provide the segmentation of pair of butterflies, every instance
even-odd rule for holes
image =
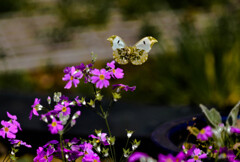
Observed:
[[[123,65],[129,63],[127,62],[131,62],[134,65],[140,65],[145,62],[148,58],[148,53],[151,49],[154,43],[159,42],[154,38],[150,36],[146,37],[143,38],[139,41],[133,46],[127,46],[124,42],[120,37],[116,35],[113,35],[106,40],[110,41],[113,51],[113,57],[116,62]]]

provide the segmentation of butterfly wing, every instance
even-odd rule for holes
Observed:
[[[132,64],[136,65],[140,65],[145,62],[148,58],[148,53],[151,49],[153,45],[154,44],[159,41],[156,40],[156,39],[150,36],[143,38],[135,44],[133,48],[134,48],[134,52],[132,54],[130,58],[130,60],[132,63]]]
[[[129,60],[128,48],[125,43],[122,39],[122,38],[116,35],[113,35],[106,40],[110,41],[113,51],[113,57],[116,62],[120,64],[126,64],[130,61]]]

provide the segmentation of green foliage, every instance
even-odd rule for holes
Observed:
[[[210,0],[212,1],[206,0],[183,0],[179,1],[171,0],[166,0],[166,1],[172,9],[176,9],[189,8],[198,8],[196,7],[200,8],[209,9],[213,4],[218,3],[226,4],[229,1],[225,0]]]
[[[28,2],[28,0],[16,0],[18,1],[14,0],[1,0],[0,5],[0,14],[3,13],[15,11],[19,10],[26,6]]]
[[[231,111],[228,116],[226,121],[226,125],[229,126],[233,126],[237,125],[237,122],[239,110],[240,102],[238,102]]]
[[[205,105],[200,104],[200,109],[201,107],[202,111],[210,124],[215,128],[217,128],[219,125],[220,123],[221,125],[222,121],[220,113],[214,108],[210,109],[212,110],[207,110],[209,109],[204,106]]]
[[[77,0],[79,1],[71,0],[60,0],[58,4],[58,12],[60,19],[64,22],[65,26],[69,27],[76,26],[86,26],[94,24],[97,25],[106,23],[108,16],[109,5],[110,1],[106,0],[101,1],[95,0]]]
[[[163,2],[164,1],[155,0],[151,0],[145,1],[147,0],[142,1],[134,0],[117,0],[117,7],[119,8],[125,19],[134,19],[138,18],[142,16],[147,12],[152,11],[156,11],[162,8]]]

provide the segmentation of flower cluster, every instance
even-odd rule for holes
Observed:
[[[55,103],[52,109],[47,108],[40,104],[40,99],[36,98],[33,105],[31,106],[32,110],[29,117],[31,119],[33,113],[35,116],[40,116],[41,119],[42,120],[48,124],[48,128],[52,135],[53,134],[59,134],[63,133],[63,131],[67,129],[70,123],[70,127],[71,127],[75,124],[76,118],[80,117],[81,112],[80,110],[73,112],[75,113],[71,116],[72,109],[70,108],[76,105],[81,105],[81,101],[76,99],[78,99],[78,97],[73,101],[69,100],[69,98],[65,96],[64,96],[60,93],[55,93],[53,99]],[[48,102],[50,106],[51,103],[51,97],[48,97]],[[43,113],[42,112],[41,117],[39,113],[43,111],[47,113]]]
[[[66,67],[64,70],[65,75],[64,76],[62,79],[64,80],[62,81],[67,81],[67,83],[65,87],[66,89],[70,89],[72,86],[73,84],[76,88],[80,81],[83,77],[85,81],[85,83],[89,83],[88,82],[95,84],[97,88],[102,89],[103,87],[107,88],[110,84],[109,81],[111,78],[118,79],[122,79],[124,76],[123,70],[115,67],[115,61],[111,61],[113,62],[108,63],[106,68],[99,69],[93,68],[93,64],[84,65],[82,62],[82,64],[78,66]]]
[[[148,154],[140,152],[136,152],[131,155],[128,159],[128,162],[146,161],[161,162],[201,162],[202,160],[207,158],[207,154],[203,152],[203,151],[198,148],[196,148],[195,146],[185,152],[183,151],[179,152],[176,156],[174,156],[171,154],[166,155],[162,154],[159,154],[158,156],[158,160],[156,160],[149,156]]]
[[[62,159],[64,161],[73,161],[79,158],[83,161],[100,161],[100,157],[107,157],[116,161],[116,153],[114,147],[115,141],[115,137],[111,135],[111,133],[107,119],[112,103],[117,101],[121,98],[120,94],[122,90],[127,91],[133,91],[137,88],[135,86],[131,87],[123,84],[118,84],[112,85],[112,99],[107,109],[104,109],[102,105],[102,100],[103,96],[101,90],[110,86],[110,79],[122,79],[124,76],[123,70],[115,67],[115,61],[112,61],[106,64],[106,68],[98,69],[94,67],[94,61],[90,64],[81,64],[77,66],[67,67],[63,70],[65,74],[62,80],[67,82],[64,88],[69,90],[72,86],[77,87],[81,81],[86,84],[92,84],[94,95],[92,99],[87,99],[77,96],[74,100],[70,100],[67,96],[62,95],[60,92],[54,93],[53,98],[49,97],[47,98],[48,106],[46,107],[42,105],[40,99],[36,98],[31,108],[32,108],[28,119],[32,119],[33,115],[38,117],[48,125],[48,128],[51,134],[58,134],[60,137],[60,141],[53,140],[43,146],[38,148],[37,155],[34,159],[34,161],[46,161],[50,162],[55,157]],[[99,116],[105,120],[109,136],[105,133],[95,130],[96,135],[91,134],[88,139],[79,139],[75,138],[71,140],[67,139],[63,139],[63,135],[72,127],[76,124],[76,119],[81,115],[81,111],[77,107],[82,107],[93,109]],[[123,154],[126,159],[140,145],[140,141],[135,140],[132,144],[132,150],[127,149],[129,139],[126,146],[123,150]],[[127,131],[127,137],[130,138],[133,132],[131,131]]]
[[[240,139],[239,141],[240,133],[240,128],[238,124],[238,116],[240,105],[240,101],[231,111],[226,119],[226,123],[223,123],[222,118],[219,112],[215,109],[208,110],[205,106],[201,105],[200,106],[209,124],[201,129],[197,128],[197,126],[187,126],[190,133],[196,137],[196,141],[190,143],[186,141],[182,147],[182,151],[175,156],[171,154],[167,155],[159,154],[158,160],[153,159],[145,153],[136,152],[129,157],[128,162],[134,162],[139,160],[165,162],[200,162],[205,160],[208,161],[216,161],[221,160],[219,161],[234,162],[240,162]]]
[[[13,161],[14,160],[16,159],[15,155],[18,151],[17,147],[20,147],[21,145],[26,147],[31,148],[31,145],[30,145],[23,141],[18,139],[16,139],[16,135],[20,129],[21,132],[22,130],[20,124],[17,120],[17,116],[15,115],[13,115],[8,112],[7,113],[8,118],[9,116],[9,121],[6,121],[2,120],[1,122],[2,128],[0,130],[0,136],[5,139],[6,137],[12,146],[13,146],[11,152],[10,157]]]
[[[62,140],[63,150],[62,149],[61,144],[56,140],[49,141],[48,143],[43,146],[38,148],[37,151],[37,156],[32,160],[37,162],[40,161],[46,162],[44,161],[52,161],[54,157],[57,157],[61,159],[65,159],[68,161],[73,161],[81,157],[82,162],[86,162],[93,161],[99,162],[100,160],[100,158],[97,153],[94,152],[92,143],[86,142],[82,142],[76,138],[71,139],[73,140],[65,139],[63,142]],[[64,157],[61,156],[64,155]]]

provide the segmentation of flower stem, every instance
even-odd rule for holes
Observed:
[[[62,142],[63,144],[62,134],[60,134],[60,144],[62,157],[62,161],[66,162],[65,155],[64,157],[63,147]]]
[[[106,126],[110,137],[112,137],[111,131],[109,125],[107,118],[108,116],[108,111],[106,112],[104,112],[101,102],[100,103],[100,107],[99,105],[102,115],[102,116],[105,121]],[[116,158],[115,147],[110,144],[110,149],[113,160],[116,162]],[[94,93],[96,96],[96,88],[94,84],[92,84],[93,86]],[[110,106],[113,104],[111,103],[108,105]],[[108,110],[110,109],[109,107]]]
[[[128,138],[125,146],[124,149],[126,149],[129,141],[129,138]],[[123,153],[120,159],[120,162],[121,162],[122,159],[124,155],[124,153]]]

